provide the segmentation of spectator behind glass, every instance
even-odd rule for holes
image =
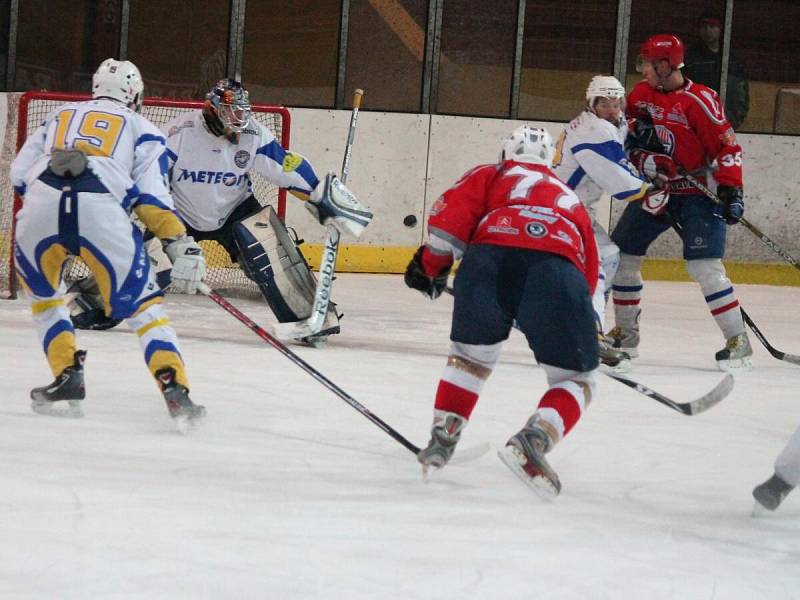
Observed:
[[[702,13],[697,22],[699,39],[687,48],[683,72],[690,80],[707,85],[719,93],[722,55],[721,40],[721,20],[711,13]],[[749,87],[743,66],[731,54],[729,58],[725,102],[725,113],[732,127],[737,130],[745,119],[749,109]]]

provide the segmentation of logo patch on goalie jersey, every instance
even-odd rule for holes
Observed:
[[[303,157],[293,153],[287,152],[283,160],[282,164],[282,168],[284,172],[290,172],[294,171],[299,167],[303,160]]]
[[[250,159],[250,153],[245,150],[239,150],[234,157],[234,161],[237,167],[244,168],[248,163]]]

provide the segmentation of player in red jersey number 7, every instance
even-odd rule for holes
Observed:
[[[442,293],[453,261],[463,257],[454,285],[454,305],[449,356],[436,394],[430,442],[417,456],[424,469],[444,467],[453,454],[485,382],[496,363],[515,320],[547,377],[549,388],[539,400],[538,408],[520,431],[511,437],[499,456],[507,466],[538,493],[549,498],[558,494],[562,485],[545,456],[576,424],[595,392],[598,349],[591,295],[598,281],[599,260],[591,219],[575,193],[555,176],[550,168],[555,148],[547,130],[522,125],[504,142],[500,163],[474,167],[432,205],[428,224],[429,242],[419,248],[404,274],[407,285],[434,299]]]

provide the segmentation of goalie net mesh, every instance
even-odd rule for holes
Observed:
[[[226,251],[214,241],[201,241],[208,267],[206,282],[213,289],[235,295],[260,296],[257,286],[247,279],[237,264],[232,262]],[[0,298],[16,298],[13,261],[13,231],[14,215],[19,208],[19,199],[15,197],[6,171],[0,182],[0,191],[3,199],[0,203]],[[90,99],[89,95],[39,92],[28,92],[20,97],[17,112],[17,150],[41,124],[49,113],[63,103]],[[160,128],[178,115],[202,108],[204,102],[151,98],[145,98],[141,114]],[[285,148],[289,148],[289,131],[290,119],[288,111],[284,107],[254,104],[252,108],[252,115],[260,124],[269,128]],[[282,219],[285,215],[285,191],[279,189],[254,171],[251,175],[253,192],[262,205],[272,204]],[[77,258],[64,276],[68,280],[74,280],[88,274],[88,268]],[[9,122],[8,127],[13,127],[13,123]]]

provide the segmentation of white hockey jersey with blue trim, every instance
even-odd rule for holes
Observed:
[[[604,192],[616,199],[631,201],[641,198],[646,192],[648,185],[629,162],[624,152],[623,143],[628,130],[625,123],[618,127],[588,111],[584,111],[567,125],[558,141],[554,161],[554,170],[557,176],[575,191],[585,206],[589,208],[599,200]]]
[[[241,133],[237,144],[222,136],[215,136],[207,129],[202,112],[198,110],[175,118],[163,126],[167,139],[167,153],[170,163],[172,192],[178,214],[193,228],[200,231],[214,231],[220,228],[236,208],[253,193],[249,172],[255,171],[277,186],[302,196],[308,195],[317,186],[318,178],[310,164],[301,156],[285,150],[268,129],[252,119]]]
[[[93,100],[61,105],[49,114],[39,129],[28,138],[11,166],[10,177],[13,186],[21,193],[47,168],[53,148],[77,148],[87,154],[89,167],[113,197],[127,212],[136,203],[146,199],[150,203],[171,210],[173,206],[166,182],[165,140],[160,131],[146,119],[115,100],[102,98]]]

